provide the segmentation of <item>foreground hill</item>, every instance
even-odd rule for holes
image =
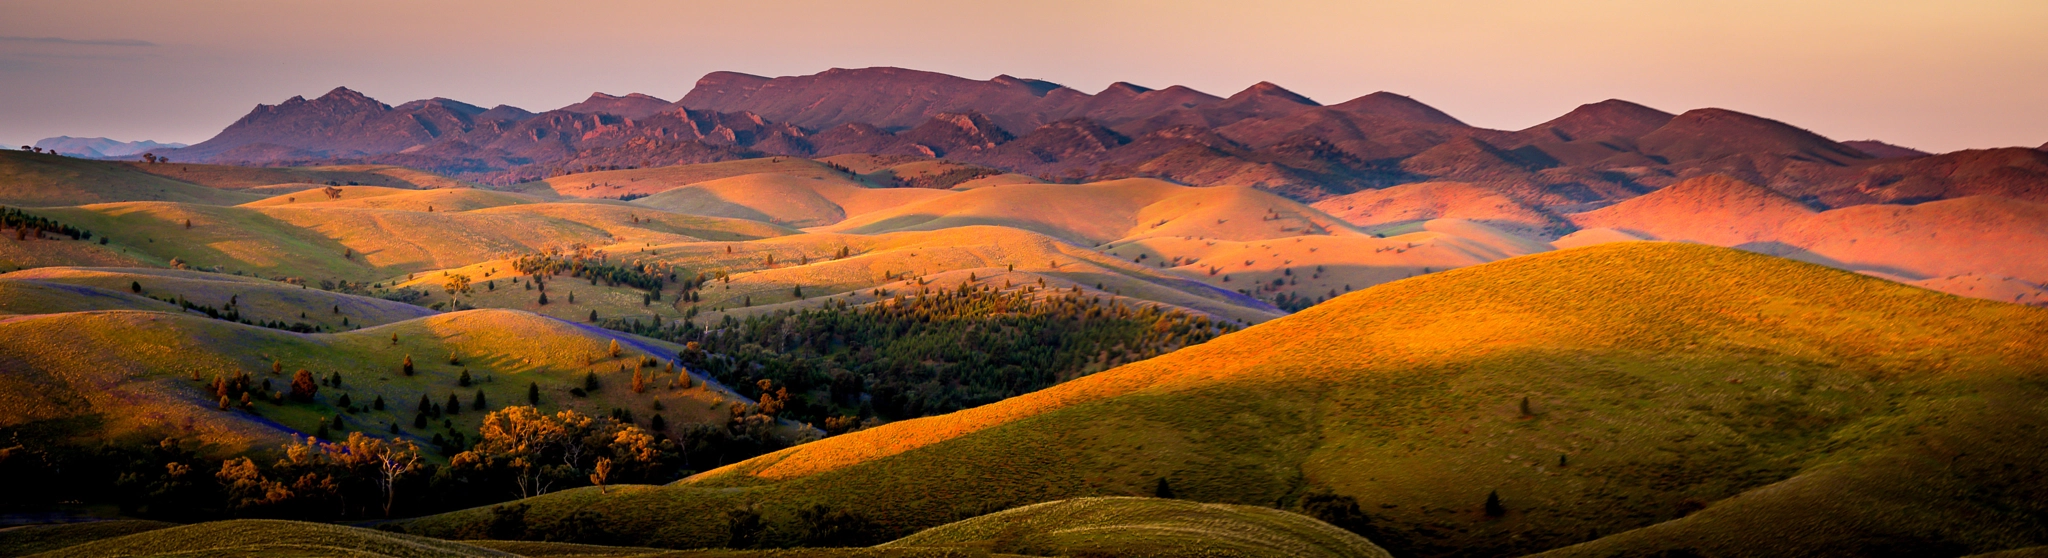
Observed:
[[[1209,557],[1254,558],[1378,558],[1388,554],[1360,537],[1300,515],[1258,507],[1218,505],[1146,498],[1095,498],[1048,503],[956,522],[871,548],[824,548],[794,551],[735,551],[684,553],[647,548],[522,541],[448,541],[352,527],[291,521],[235,520],[180,526],[151,522],[114,522],[120,525],[70,525],[33,527],[31,533],[0,532],[0,554],[10,550],[47,551],[50,557],[152,554],[207,555],[336,555],[379,557],[641,556],[794,557],[837,558],[845,557],[964,558],[997,555],[1109,555],[1150,558]]]
[[[1327,492],[1354,498],[1369,517],[1371,539],[1402,555],[1503,555],[1554,549],[1622,531],[1606,548],[1632,555],[1697,548],[1704,552],[1860,555],[1879,549],[1985,551],[2043,544],[2039,448],[2048,420],[2039,379],[2048,351],[2048,311],[1958,298],[1827,268],[1733,250],[1684,244],[1627,243],[1523,257],[1381,285],[1215,341],[976,409],[842,435],[702,474],[674,485],[604,497],[584,490],[531,500],[536,517],[591,510],[648,544],[679,547],[723,543],[711,538],[733,506],[755,505],[770,522],[789,521],[800,502],[833,502],[897,533],[935,525],[962,510],[995,509],[1078,496],[1149,493],[1162,478],[1185,499],[1292,507],[1306,494]],[[453,534],[489,518],[483,509],[411,521],[414,532]],[[1687,533],[1684,537],[1634,536],[1627,530],[1650,527]],[[1498,514],[1483,506],[1490,492],[1499,496]]]

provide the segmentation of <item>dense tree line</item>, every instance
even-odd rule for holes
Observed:
[[[91,240],[92,232],[43,217],[27,213],[18,209],[0,206],[0,229],[16,229],[17,238],[24,240],[31,236],[42,238],[45,234],[68,237],[74,240]]]
[[[707,444],[702,433],[676,437],[609,417],[592,417],[568,410],[547,414],[527,405],[497,410],[486,416],[472,444],[439,465],[410,436],[358,431],[337,434],[333,440],[307,435],[270,450],[222,459],[196,441],[173,438],[110,441],[94,447],[66,444],[68,425],[41,424],[7,431],[10,440],[0,446],[0,489],[11,495],[0,508],[25,508],[65,501],[117,504],[125,514],[182,521],[232,517],[344,520],[435,513],[595,484],[661,484],[695,471],[686,446]],[[695,468],[717,466],[699,454]]]
[[[817,309],[778,312],[741,319],[729,318],[706,327],[685,321],[678,325],[659,325],[632,319],[608,320],[605,326],[687,345],[680,357],[692,370],[702,370],[729,386],[762,385],[763,398],[775,398],[770,386],[783,393],[777,416],[841,430],[861,419],[897,420],[945,413],[1035,391],[1067,379],[1207,341],[1232,329],[1230,324],[1186,312],[1125,304],[1079,293],[964,286],[959,289],[896,296],[876,304],[852,306],[838,300]]]

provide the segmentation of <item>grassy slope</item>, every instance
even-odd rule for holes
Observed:
[[[324,291],[255,278],[190,271],[135,268],[66,268],[52,267],[0,274],[0,287],[40,293],[34,296],[0,297],[0,312],[19,314],[43,314],[90,310],[128,309],[181,312],[179,307],[156,299],[179,297],[197,304],[225,310],[233,300],[244,318],[259,322],[276,320],[288,323],[300,322],[341,330],[350,327],[374,326],[432,315],[429,309],[393,301]],[[141,284],[145,291],[139,295],[131,292],[131,284]],[[344,316],[350,321],[346,328],[342,323]]]
[[[99,540],[156,530],[176,526],[172,523],[142,520],[112,520],[80,523],[31,525],[0,529],[0,556],[14,557],[61,549]]]
[[[744,243],[702,242],[660,245],[614,255],[620,261],[670,262],[692,271],[731,274],[731,282],[714,282],[701,292],[699,307],[712,321],[726,313],[743,314],[843,300],[853,304],[876,301],[871,289],[882,288],[892,295],[923,288],[948,289],[973,279],[974,284],[1025,288],[1044,278],[1049,289],[1081,286],[1086,290],[1139,303],[1164,304],[1255,323],[1279,316],[1267,306],[1158,270],[1150,269],[1035,233],[1003,227],[964,227],[939,231],[857,235],[818,233],[785,236]],[[498,281],[496,290],[479,291],[467,302],[476,306],[525,310],[580,321],[594,309],[603,317],[661,315],[674,319],[690,306],[671,297],[650,307],[641,305],[641,291],[601,286],[570,278],[560,278],[549,285],[550,305],[537,305],[537,293],[509,283],[510,260],[492,260],[451,271]],[[439,284],[440,273],[426,273],[405,284],[427,289]],[[832,259],[842,247],[852,252],[849,258]],[[806,297],[799,301],[793,289],[801,284]],[[567,293],[575,293],[576,304],[568,304]],[[766,264],[772,254],[777,264]]]
[[[1123,556],[1152,558],[1283,557],[1373,558],[1387,556],[1386,552],[1357,536],[1302,516],[1263,508],[1141,498],[1095,498],[1048,503],[961,521],[870,548],[745,551],[669,551],[660,549],[520,541],[443,541],[350,527],[287,521],[237,520],[182,526],[153,522],[119,522],[0,531],[0,556],[61,549],[46,556],[86,556],[132,554],[276,555],[329,555],[343,549],[370,556],[669,556],[755,558],[954,557],[1023,555],[1036,556]],[[144,531],[147,536],[123,536]]]
[[[540,383],[543,409],[570,408],[598,416],[617,406],[648,414],[656,397],[664,401],[671,424],[723,419],[732,395],[717,388],[668,389],[632,394],[620,365],[644,355],[673,359],[677,346],[512,311],[480,310],[437,315],[344,333],[303,335],[184,315],[130,311],[77,312],[0,319],[0,369],[23,371],[0,378],[0,425],[12,426],[34,421],[85,418],[101,421],[100,437],[117,437],[134,431],[194,438],[228,451],[269,447],[316,428],[321,417],[335,415],[334,402],[345,392],[360,406],[382,395],[387,409],[348,416],[352,428],[382,434],[389,423],[397,422],[412,436],[432,436],[410,427],[416,402],[425,394],[438,404],[453,392],[467,404],[481,388],[493,408],[525,403],[528,382]],[[322,378],[339,371],[344,380],[341,388],[322,386],[316,403],[257,403],[255,416],[243,411],[217,411],[205,384],[215,377],[247,372],[281,390],[288,389],[291,371],[304,368]],[[606,388],[586,400],[569,394],[590,370],[598,373]],[[473,433],[482,413],[467,410],[453,419],[456,431]],[[615,338],[625,348],[623,359],[611,359],[604,353]],[[409,354],[415,362],[416,376],[402,376],[398,365]],[[479,384],[458,388],[456,376],[467,369]],[[283,362],[285,375],[270,375],[272,359]],[[459,366],[446,361],[450,352],[462,358]]]
[[[1356,535],[1306,517],[1268,508],[1146,498],[1086,498],[1026,506],[932,528],[881,546],[885,548],[945,547],[982,548],[995,552],[1050,556],[1117,556],[1142,557],[1192,556],[1289,557],[1385,557],[1387,552]]]
[[[330,181],[340,184],[356,183],[362,185],[409,189],[464,188],[473,186],[463,181],[424,171],[389,165],[346,165],[307,167],[251,167],[179,163],[151,164],[136,162],[110,163],[179,181],[228,190],[274,190],[266,187],[276,185],[294,185],[291,189],[318,189]]]
[[[952,192],[936,190],[897,188],[871,188],[858,181],[837,175],[814,177],[776,173],[761,173],[722,178],[670,189],[643,199],[635,200],[634,204],[677,213],[747,219],[799,227],[809,227],[835,224],[849,217],[946,196]]]
[[[787,450],[668,485],[600,497],[593,491],[571,491],[534,500],[536,518],[590,508],[652,545],[715,544],[725,509],[753,502],[773,523],[812,501],[851,507],[890,529],[919,529],[994,509],[1079,496],[1144,494],[1162,476],[1188,499],[1257,505],[1286,504],[1309,489],[1326,489],[1357,498],[1375,519],[1375,541],[1403,555],[1503,555],[1562,547],[1620,529],[1656,525],[1711,503],[1687,522],[1737,548],[1758,549],[1758,538],[1735,535],[1761,521],[1774,526],[1766,543],[1793,553],[1845,554],[1843,540],[1916,539],[1980,551],[2040,544],[2040,462],[2011,456],[2048,442],[2048,428],[2006,431],[1984,423],[2032,424],[2048,417],[2038,363],[2048,360],[2048,311],[1962,299],[1826,268],[1727,249],[1662,243],[1631,243],[1529,256],[1387,284],[1192,348],[961,413],[896,423]],[[1944,462],[1957,450],[1989,443],[2016,450],[1986,452],[1982,467],[1930,472],[1886,465],[1897,460]],[[418,520],[415,531],[457,533],[487,516],[476,509]],[[1828,479],[1864,503],[1834,507],[1792,487]],[[1781,505],[1745,523],[1711,511],[1748,498]],[[1487,518],[1479,505],[1495,489],[1509,514]],[[1932,478],[1934,490],[1892,490]],[[1516,401],[1527,396],[1535,416],[1521,416]]]
[[[1462,219],[1484,223],[1533,238],[1544,238],[1569,226],[1562,220],[1543,211],[1520,203],[1496,191],[1461,182],[1421,182],[1333,197],[1316,202],[1312,206],[1355,225],[1370,229],[1447,218]]]
[[[513,555],[480,547],[420,537],[343,526],[293,521],[261,520],[234,520],[173,527],[96,541],[37,555],[51,558],[154,555],[253,556],[310,556],[418,558],[509,557]]]
[[[290,206],[295,207],[336,207],[422,211],[467,211],[509,205],[537,203],[543,200],[526,195],[469,188],[449,188],[426,190],[413,190],[371,186],[342,186],[342,195],[337,199],[330,199],[322,192],[303,192],[278,195],[242,205],[252,207]]]
[[[230,205],[256,200],[259,196],[217,189],[140,172],[124,164],[7,150],[0,152],[0,205],[42,207],[145,200]]]
[[[221,266],[225,271],[242,271],[259,275],[376,282],[405,274],[447,268],[574,244],[602,247],[623,243],[641,245],[713,238],[754,238],[790,233],[788,229],[752,222],[660,213],[651,209],[605,204],[567,203],[520,204],[463,212],[429,212],[333,207],[224,207],[178,203],[134,202],[36,210],[39,214],[100,232],[114,241],[114,253],[157,264],[176,258],[193,267]],[[39,265],[102,264],[98,260],[74,263],[36,259]],[[83,254],[95,248],[69,247]]]
[[[768,157],[711,163],[572,174],[548,179],[540,182],[515,185],[506,189],[515,191],[546,192],[565,197],[616,198],[625,195],[650,195],[696,183],[751,174],[771,173],[807,178],[846,180],[853,179],[871,187],[879,186],[845,174],[812,160],[792,157]]]

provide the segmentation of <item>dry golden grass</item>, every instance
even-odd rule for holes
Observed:
[[[817,501],[855,509],[887,530],[923,528],[992,509],[1080,496],[1145,494],[1163,476],[1186,499],[1256,505],[1286,504],[1312,488],[1352,496],[1372,515],[1376,542],[1399,553],[1511,555],[1564,547],[1601,533],[1659,525],[1671,532],[1616,537],[1592,554],[1642,555],[1673,549],[1660,539],[1727,553],[1857,554],[1863,541],[1887,541],[1899,548],[1987,551],[2028,545],[2044,487],[2036,448],[2048,442],[2048,390],[2038,382],[2048,349],[2048,311],[1954,297],[1855,274],[1735,250],[1670,243],[1625,243],[1532,255],[1389,283],[1210,342],[987,406],[840,435],[696,476],[669,487],[612,496],[554,495],[530,501],[545,516],[589,508],[661,544],[694,544],[734,505],[757,503],[771,518]],[[480,521],[478,512],[458,512],[413,523],[430,533]],[[1509,513],[1494,519],[1479,511],[1489,491],[1498,491]]]
[[[429,210],[457,212],[511,205],[539,203],[539,198],[518,194],[469,188],[452,188],[425,190],[411,190],[370,186],[346,186],[338,188],[343,192],[339,198],[330,198],[320,189],[283,194],[245,204],[244,207],[269,207],[286,206],[296,208],[319,207],[382,209],[425,212]]]
[[[842,176],[816,178],[778,173],[760,173],[717,179],[668,190],[632,203],[675,213],[747,219],[799,227],[809,227],[833,224],[852,216],[945,196],[950,192],[934,190],[891,188],[870,188]]]
[[[711,163],[572,174],[506,188],[513,191],[534,192],[550,192],[563,197],[592,198],[616,198],[627,195],[652,195],[683,186],[715,180],[752,174],[776,174],[802,178],[861,181],[813,160],[791,157],[769,157]]]

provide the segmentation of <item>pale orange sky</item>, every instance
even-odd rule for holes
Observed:
[[[1329,104],[1383,89],[1409,95],[1478,126],[1519,130],[1586,103],[1619,97],[1674,112],[1711,105],[1776,118],[1840,140],[1878,139],[1931,151],[2048,143],[2048,0],[1683,1],[1529,0],[1268,1],[1264,2],[1069,0],[1043,2],[754,0],[730,2],[355,1],[351,2],[0,0],[0,145],[19,145],[55,134],[191,142],[206,139],[254,106],[346,85],[391,104],[440,95],[484,106],[505,103],[537,111],[577,102],[594,90],[678,98],[705,72],[729,70],[768,75],[810,74],[832,67],[898,66],[984,79],[1003,73],[1045,79],[1092,93],[1117,80],[1158,88],[1178,83],[1223,96],[1265,79]]]

